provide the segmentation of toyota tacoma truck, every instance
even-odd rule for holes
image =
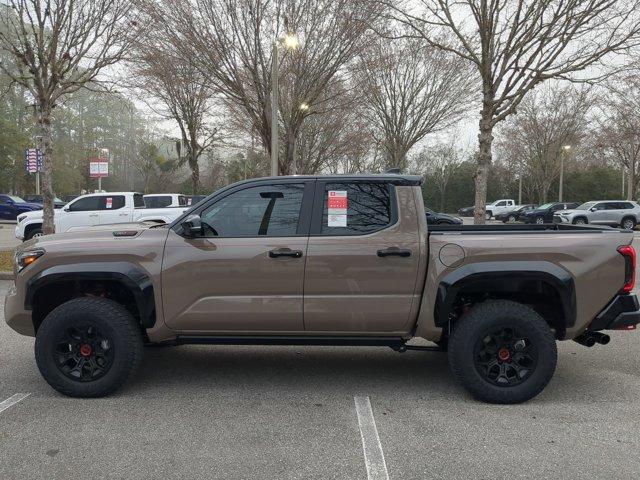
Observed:
[[[252,179],[218,190],[170,224],[145,227],[138,224],[34,238],[18,247],[15,258],[15,282],[5,299],[5,322],[18,333],[35,337],[35,361],[45,380],[55,389],[68,396],[91,397],[107,395],[121,386],[140,362],[145,344],[223,344],[388,346],[400,352],[417,348],[446,350],[453,375],[476,399],[496,403],[519,403],[535,397],[550,382],[556,366],[557,341],[572,339],[586,346],[608,343],[607,329],[632,330],[640,320],[639,304],[634,293],[636,260],[632,232],[600,227],[567,225],[427,226],[420,177],[383,174],[358,176],[305,176]],[[429,348],[425,341],[408,342],[416,337],[438,344]]]
[[[60,209],[56,209],[54,213],[55,231],[61,233],[75,231],[99,225],[135,222],[147,222],[170,223],[186,211],[189,207],[185,205],[173,208],[147,208],[142,194],[134,192],[111,192],[82,195],[78,197]],[[42,210],[18,214],[15,235],[19,240],[26,240],[43,235],[42,227],[43,217]]]

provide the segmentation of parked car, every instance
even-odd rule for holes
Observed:
[[[37,203],[27,202],[20,197],[14,195],[0,194],[0,219],[5,220],[16,220],[17,216],[23,213],[42,209],[42,205]]]
[[[43,202],[44,204],[44,199],[42,195],[27,195],[26,194],[25,199],[27,202],[39,204],[42,209]],[[65,206],[67,202],[65,202],[57,197],[54,197],[54,208],[61,208]]]
[[[387,346],[397,350],[429,348],[409,342],[414,336],[436,342],[448,351],[448,362],[456,379],[477,399],[494,403],[518,403],[532,398],[544,389],[555,373],[558,340],[573,339],[582,345],[607,344],[610,339],[602,330],[630,330],[640,322],[640,307],[634,293],[636,255],[631,231],[572,225],[531,225],[427,226],[422,197],[422,177],[386,174],[362,176],[299,176],[252,179],[225,187],[178,218],[169,228],[144,228],[138,224],[78,232],[61,241],[60,235],[39,237],[17,248],[15,286],[6,293],[4,315],[8,325],[21,334],[35,336],[35,360],[43,377],[57,392],[74,397],[97,397],[111,393],[124,384],[143,356],[143,344],[287,344]]]
[[[425,208],[425,212],[428,225],[440,225],[444,224],[453,225],[462,225],[463,223],[461,218],[446,214],[442,213],[438,213],[426,207]]]
[[[572,209],[579,205],[578,203],[556,202],[552,202],[541,205],[533,210],[531,210],[521,213],[519,219],[525,223],[538,223],[536,224],[552,223],[554,214],[558,211]]]
[[[90,227],[95,225],[150,221],[162,223],[170,223],[186,211],[188,207],[151,209],[145,207],[142,194],[131,192],[114,192],[112,193],[100,193],[84,195],[79,197],[65,207],[54,212],[54,220],[56,232],[62,233],[84,227]],[[19,214],[18,223],[15,230],[15,237],[21,240],[27,240],[42,235],[42,211]]]
[[[473,206],[460,208],[458,211],[458,214],[463,217],[473,217],[474,213],[475,205]]]
[[[571,210],[564,210],[556,212],[553,218],[554,222],[559,223],[584,224],[606,225],[615,227],[619,226],[632,231],[640,220],[640,207],[637,203],[630,201],[591,201],[582,204]]]
[[[500,199],[486,205],[485,212],[485,219],[490,220],[493,216],[510,210],[514,208],[516,204],[515,200],[511,199]]]
[[[178,207],[187,206],[188,202],[187,197],[183,195],[173,193],[175,194],[145,194],[143,197],[146,208],[155,208]]]
[[[511,199],[501,199],[490,203],[486,205],[485,214],[485,219],[487,220],[491,219],[494,215],[502,213],[508,210],[513,209],[516,205],[515,200]],[[467,207],[461,208],[458,212],[460,216],[474,216],[475,205],[471,207]]]
[[[503,221],[503,223],[513,223],[519,220],[522,213],[535,209],[538,206],[534,204],[524,204],[522,205],[518,205],[514,208],[501,213],[495,215],[495,219],[498,220]]]

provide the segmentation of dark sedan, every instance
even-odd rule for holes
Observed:
[[[520,220],[526,223],[537,223],[535,224],[553,223],[553,216],[555,212],[562,210],[572,209],[578,206],[578,203],[562,202],[550,202],[542,205],[532,210],[527,211],[520,215]]]
[[[42,210],[42,205],[35,203],[30,203],[17,196],[5,194],[0,194],[0,219],[5,220],[15,220],[18,215],[25,212],[38,210]]]
[[[44,200],[42,195],[26,195],[25,198],[26,201],[32,203],[37,203],[35,204],[43,205]],[[65,206],[67,202],[65,202],[57,197],[54,197],[54,208],[61,208]]]
[[[428,225],[441,225],[445,224],[452,225],[460,225],[464,222],[460,218],[442,213],[438,213],[430,209],[425,207],[425,210],[427,222]]]
[[[470,206],[472,207],[464,207],[458,210],[458,214],[461,216],[466,217],[472,217],[474,216],[474,212],[475,206]]]
[[[520,205],[513,209],[496,215],[495,218],[497,220],[503,221],[503,223],[512,223],[520,220],[520,216],[526,212],[534,209],[538,206],[534,204],[523,204],[525,205]]]

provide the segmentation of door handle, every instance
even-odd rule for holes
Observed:
[[[288,257],[297,258],[302,258],[302,251],[298,250],[292,250],[288,248],[278,248],[280,249],[275,249],[268,252],[270,258]]]
[[[98,214],[89,214],[89,217],[98,217]]]
[[[394,256],[405,257],[410,257],[412,253],[411,250],[405,249],[400,249],[397,247],[390,247],[386,249],[382,249],[377,251],[377,256],[382,257]]]

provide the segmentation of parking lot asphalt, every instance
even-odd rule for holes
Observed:
[[[0,320],[0,479],[39,479],[98,478],[137,479],[206,478],[225,479],[403,479],[602,478],[631,479],[640,476],[640,415],[640,333],[613,331],[611,344],[588,349],[573,342],[560,343],[557,373],[545,391],[527,404],[511,406],[486,405],[472,400],[449,374],[445,353],[412,351],[400,354],[383,347],[315,347],[187,346],[146,349],[142,367],[123,389],[110,397],[99,399],[71,399],[55,393],[40,376],[33,357],[33,339],[16,334]],[[378,446],[387,472],[373,470],[367,478],[366,449],[375,456]],[[356,409],[354,398],[370,400],[372,426]],[[19,394],[29,396],[5,408],[2,402]],[[4,296],[11,282],[1,281],[0,297]],[[378,433],[379,445],[366,431]]]

